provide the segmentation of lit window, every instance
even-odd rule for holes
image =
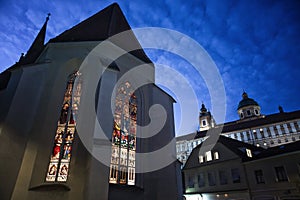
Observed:
[[[68,177],[71,157],[72,153],[72,148],[76,131],[75,127],[77,114],[80,102],[81,90],[81,82],[78,71],[69,76],[69,78],[64,96],[63,102],[59,119],[58,119],[56,131],[54,139],[54,143],[52,153],[50,157],[50,161],[46,177],[46,182],[66,182]],[[74,85],[75,79],[80,79],[75,83]]]
[[[262,144],[265,146],[267,146],[267,143],[265,142]]]
[[[284,167],[282,166],[278,166],[280,167],[275,167],[276,176],[276,180],[279,182],[289,181],[288,180],[288,178]]]
[[[199,157],[199,163],[203,163],[204,162],[204,158],[201,154]]]
[[[214,159],[217,160],[219,159],[219,153],[218,152],[214,152]]]
[[[264,176],[263,175],[263,171],[261,170],[256,170],[254,171],[255,175],[257,184],[261,184],[265,183]]]
[[[120,184],[135,185],[135,157],[136,143],[137,111],[137,100],[129,82],[126,82],[118,88],[115,103],[114,122],[112,138],[112,150],[110,170],[110,178],[109,183]]]
[[[205,153],[206,161],[211,161],[212,159],[212,155],[211,151],[209,151]]]
[[[248,157],[252,157],[252,151],[250,149],[246,149],[246,152]]]

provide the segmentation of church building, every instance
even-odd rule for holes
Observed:
[[[181,199],[182,193],[180,166],[176,159],[175,134],[173,111],[174,99],[154,84],[154,65],[146,55],[117,4],[113,4],[51,39],[45,44],[46,29],[49,16],[26,54],[22,54],[18,62],[0,74],[0,180],[0,199],[63,199],[94,199],[104,200],[129,199],[133,200],[174,199]],[[149,114],[152,106],[160,104],[167,113],[165,125],[159,130],[153,127],[152,122],[161,118],[159,114],[153,115]]]

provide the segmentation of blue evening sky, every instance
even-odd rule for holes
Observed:
[[[52,13],[48,24],[46,41],[68,29],[114,2],[119,4],[132,28],[147,27],[161,27],[176,30],[192,38],[204,47],[215,63],[219,70],[224,83],[226,94],[226,122],[238,119],[236,112],[237,104],[241,99],[241,95],[244,90],[260,104],[263,115],[278,112],[278,105],[282,105],[285,111],[292,111],[300,109],[300,55],[300,1],[286,0],[273,1],[269,0],[228,0],[224,1],[218,0],[149,0],[139,1],[121,0],[117,1],[81,0],[72,1],[68,0],[53,0],[49,1],[43,0],[12,0],[6,1],[0,0],[0,73],[19,59],[21,53],[27,51],[36,35],[43,24],[47,13]],[[147,53],[153,62],[167,65],[175,69],[188,78],[196,94],[200,105],[202,101],[211,109],[211,104],[208,90],[201,76],[196,76],[193,70],[185,60],[175,55],[166,52],[154,50],[146,50]],[[177,135],[190,133],[198,129],[198,111],[192,112],[191,116],[180,116],[180,113],[176,107],[176,121],[177,127],[181,118],[189,118],[182,126]],[[166,77],[167,81],[172,81],[170,77]]]

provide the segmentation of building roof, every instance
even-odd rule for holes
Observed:
[[[92,41],[102,41],[108,39],[108,38],[125,31],[129,32],[126,34],[125,38],[120,37],[112,42],[116,43],[121,48],[127,45],[133,46],[136,50],[129,53],[133,55],[138,58],[147,63],[151,63],[150,59],[147,56],[142,49],[132,30],[118,4],[117,3],[113,3],[99,12],[71,28],[65,31],[56,37],[51,39],[48,43],[65,42]]]
[[[71,28],[65,31],[56,37],[51,39],[49,42],[64,42],[85,41],[99,41],[104,40],[118,33],[125,31],[132,29],[131,28],[128,23],[118,4],[114,3],[107,7],[90,17]]]
[[[246,161],[252,159],[247,156],[245,148],[246,149],[250,149],[255,156],[264,151],[265,151],[263,148],[259,147],[233,139],[221,135],[218,140],[217,143],[221,143],[222,144],[227,148],[240,157],[242,161]],[[198,158],[200,149],[204,143],[199,144],[196,148],[194,148],[185,165],[183,169],[188,169],[206,165],[214,164],[214,162],[200,163],[199,162]]]
[[[176,142],[180,141],[191,140],[195,139],[195,136],[197,132],[193,132],[195,133],[192,133],[180,136],[176,137]]]
[[[253,160],[258,160],[264,158],[276,156],[284,154],[293,152],[297,152],[300,151],[300,141],[295,141],[297,142],[294,142],[278,146],[272,147],[271,147],[263,151],[252,159]]]
[[[135,50],[128,53],[147,63],[152,63],[143,50],[141,46],[135,36],[122,11],[117,3],[113,3],[107,7],[92,16],[60,34],[54,38],[50,39],[49,43],[69,42],[90,41],[102,41],[108,39],[108,38],[124,31],[128,31],[125,37],[115,38],[112,42],[116,45],[125,50],[127,46],[134,47]],[[29,64],[33,64],[40,55],[44,49],[46,45],[44,44],[45,40],[46,31],[47,23],[50,17],[48,16],[43,26],[25,56],[24,57],[23,53],[18,62],[7,69],[9,71],[17,68],[21,66]]]
[[[297,111],[277,113],[264,116],[260,118],[255,118],[251,120],[246,121],[242,121],[238,120],[237,121],[229,122],[224,124],[222,133],[232,132],[235,131],[249,128],[253,128],[270,124],[282,122],[300,118],[300,110]]]
[[[273,147],[266,149],[250,144],[246,143],[233,139],[224,136],[220,136],[217,142],[222,144],[227,148],[240,157],[242,162],[247,162],[261,159],[266,158],[270,158],[270,157],[282,155],[293,152],[299,152],[300,150],[300,141],[295,142],[286,144],[279,146]],[[209,162],[199,163],[198,157],[199,155],[199,151],[202,146],[203,142],[196,147],[194,148],[185,165],[183,169],[183,170],[188,169],[214,164],[216,162]],[[252,157],[248,157],[245,151],[245,149],[249,149],[251,150],[253,155]]]
[[[237,131],[247,129],[265,126],[265,125],[279,123],[279,122],[288,121],[295,119],[300,119],[300,110],[296,111],[290,112],[283,112],[267,115],[260,118],[254,118],[250,120],[245,121],[243,120],[238,120],[230,122],[225,123],[223,127],[222,133],[225,133]],[[195,133],[191,133],[194,134],[194,139],[205,137],[207,133],[207,130],[203,131],[198,131]],[[188,138],[190,138],[192,134],[189,134]],[[184,135],[179,137],[184,138]]]

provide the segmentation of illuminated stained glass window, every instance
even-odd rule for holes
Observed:
[[[112,152],[110,170],[110,176],[109,183],[120,184],[135,185],[135,162],[136,140],[137,114],[137,100],[135,95],[129,82],[124,82],[118,89],[116,96],[114,118],[114,124],[112,138]]]
[[[78,110],[80,103],[81,87],[81,83],[78,71],[69,76],[69,78],[64,96],[63,102],[59,119],[58,119],[53,148],[50,158],[50,160],[46,177],[46,182],[66,182],[68,177],[73,143],[76,132],[76,127],[75,129],[76,122],[76,118]],[[79,80],[74,88],[75,79],[79,79]]]

